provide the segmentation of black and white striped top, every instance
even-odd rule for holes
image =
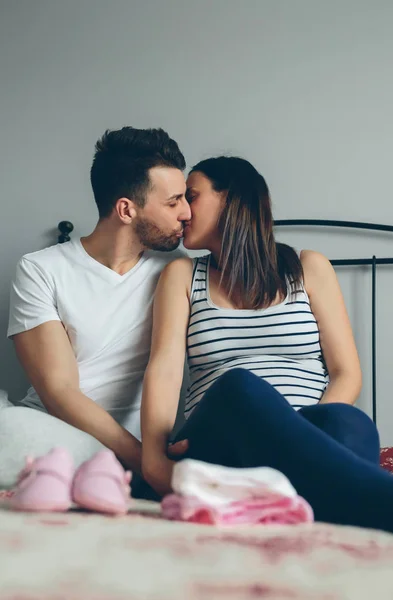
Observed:
[[[289,288],[287,296],[283,302],[265,309],[249,310],[220,308],[214,305],[210,297],[208,276],[210,259],[210,255],[194,259],[193,278],[191,292],[191,309],[187,339],[187,348],[190,382],[185,405],[185,417],[188,418],[211,384],[229,369],[239,367],[247,369],[267,381],[279,391],[295,409],[314,404],[320,400],[329,381],[321,350],[318,326],[311,309],[308,296],[303,286],[295,290]]]

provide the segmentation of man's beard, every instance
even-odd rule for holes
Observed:
[[[135,231],[139,238],[140,242],[144,247],[157,251],[169,252],[175,249],[179,246],[181,237],[180,239],[175,232],[168,234],[163,231],[150,221],[145,218],[138,217],[135,221]]]

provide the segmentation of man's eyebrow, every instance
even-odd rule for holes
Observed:
[[[175,194],[168,198],[167,199],[166,201],[169,202],[175,200],[181,199],[184,195],[184,193],[179,193],[181,194]]]

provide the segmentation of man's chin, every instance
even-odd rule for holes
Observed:
[[[176,239],[168,240],[169,241],[154,242],[154,241],[147,244],[145,244],[148,249],[160,252],[170,252],[178,248],[181,240],[180,238],[176,237]]]

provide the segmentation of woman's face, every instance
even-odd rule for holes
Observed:
[[[213,251],[220,243],[220,237],[218,229],[218,222],[225,203],[225,194],[214,190],[210,181],[206,176],[196,170],[190,174],[187,180],[187,188],[186,197],[190,205],[191,213],[191,220],[185,225],[183,243],[185,248],[194,250],[205,249]]]

